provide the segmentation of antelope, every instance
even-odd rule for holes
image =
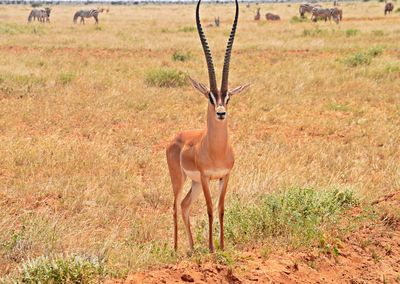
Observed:
[[[275,21],[280,20],[280,16],[278,15],[277,15],[270,13],[266,13],[266,15],[265,16],[267,21]]]
[[[210,181],[218,179],[220,192],[218,206],[220,229],[220,248],[224,250],[224,204],[230,173],[234,163],[234,153],[228,139],[227,112],[227,105],[231,97],[248,89],[249,85],[244,85],[228,90],[228,78],[231,53],[238,21],[239,11],[238,0],[235,0],[236,10],[233,24],[225,52],[221,88],[217,88],[216,76],[211,52],[201,24],[199,12],[201,0],[199,0],[196,9],[196,25],[208,68],[209,82],[209,87],[189,77],[192,86],[208,100],[207,119],[206,130],[193,130],[179,132],[166,149],[166,157],[174,195],[173,209],[174,231],[174,250],[178,250],[178,204],[186,177],[192,179],[191,188],[181,203],[182,216],[191,251],[194,246],[189,217],[190,209],[202,190],[205,197],[209,224],[209,252],[215,252],[212,238],[213,218],[213,207],[209,185]]]
[[[254,20],[258,21],[258,19],[259,21],[261,16],[260,13],[260,8],[257,8],[257,12],[254,18]]]
[[[394,7],[393,3],[389,2],[385,4],[384,13],[385,16],[388,12],[389,14],[393,11]]]

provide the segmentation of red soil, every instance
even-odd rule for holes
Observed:
[[[214,263],[204,263],[200,265],[186,261],[159,269],[146,271],[129,276],[126,280],[120,280],[108,281],[108,283],[182,283],[186,282],[203,283],[332,283],[400,283],[400,220],[381,208],[379,212],[384,212],[380,220],[366,222],[359,230],[344,237],[336,255],[317,252],[274,252],[264,259],[258,249],[242,253],[242,257],[232,268]],[[394,208],[400,208],[400,191],[389,195],[373,203],[373,207]],[[359,216],[361,211],[358,207],[349,213],[355,217]]]

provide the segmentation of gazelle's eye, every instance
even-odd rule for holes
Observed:
[[[224,100],[225,105],[227,105],[230,99],[230,96],[227,94]]]
[[[216,100],[212,92],[209,92],[209,100],[212,105],[216,105]]]

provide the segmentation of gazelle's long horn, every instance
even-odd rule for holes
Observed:
[[[203,49],[206,59],[208,69],[210,88],[211,91],[215,93],[217,92],[217,86],[215,73],[214,66],[210,49],[208,44],[204,33],[200,22],[200,18],[199,11],[201,0],[199,0],[197,5],[196,12],[196,21],[198,33],[200,38]]]
[[[232,28],[228,42],[225,54],[223,69],[222,78],[221,89],[221,93],[224,93],[228,91],[228,85],[229,69],[231,53],[236,31],[239,14],[239,9],[238,0],[235,0],[236,8],[235,16]]]

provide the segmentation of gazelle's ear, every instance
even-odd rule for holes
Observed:
[[[193,87],[198,91],[208,98],[210,91],[205,85],[199,82],[198,82],[190,77],[188,77]]]
[[[228,91],[229,95],[231,95],[231,96],[248,90],[250,86],[250,84],[246,84],[246,85],[239,86],[232,89]]]

